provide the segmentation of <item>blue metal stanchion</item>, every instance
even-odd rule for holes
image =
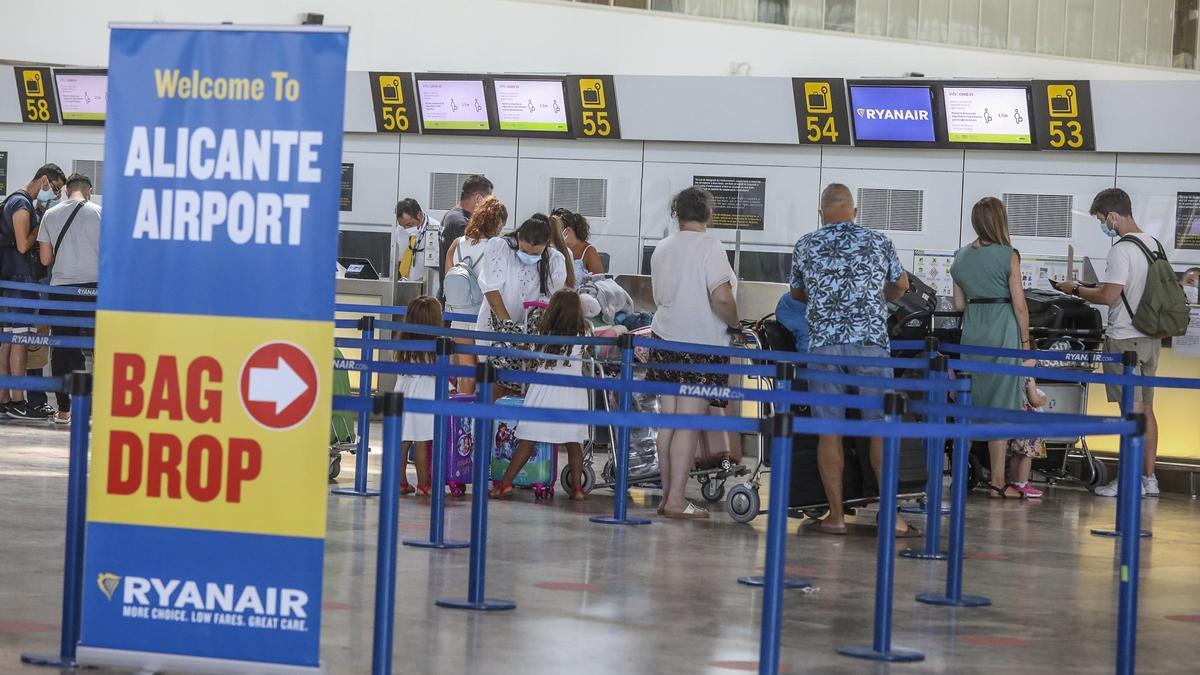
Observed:
[[[927,474],[925,513],[926,517],[926,530],[923,549],[912,549],[900,552],[900,557],[928,560],[945,560],[948,556],[941,550],[940,541],[944,463],[945,457],[944,438],[926,438],[925,443]],[[930,359],[927,378],[931,380],[944,380],[947,376],[949,358],[941,354],[934,354]],[[926,421],[935,424],[943,423],[946,418],[942,415],[926,415]],[[929,338],[933,343],[936,350],[936,338]],[[940,397],[945,403],[946,394],[942,393]],[[928,396],[931,398],[936,395],[931,391]],[[931,504],[937,508],[929,508]]]
[[[911,662],[924,660],[924,654],[915,650],[893,647],[891,640],[897,506],[899,449],[899,437],[888,436],[883,439],[883,452],[880,483],[875,608],[873,643],[869,645],[841,647],[837,651],[841,655],[870,660],[893,662]],[[885,421],[889,423],[898,422],[905,412],[905,398],[896,392],[888,392],[884,394]]]
[[[515,608],[515,603],[509,600],[487,599],[485,593],[488,491],[488,478],[490,474],[486,469],[490,462],[495,434],[494,426],[491,419],[476,418],[474,422],[475,446],[475,462],[472,485],[472,504],[468,594],[466,598],[443,599],[436,601],[436,605],[443,608],[466,609],[485,611],[510,610]],[[496,369],[492,363],[484,362],[478,365],[476,373],[477,384],[476,401],[482,405],[491,405],[493,387],[496,380]]]
[[[467,547],[469,542],[458,540],[446,540],[444,534],[445,490],[446,474],[445,460],[449,443],[449,416],[435,415],[434,437],[430,456],[431,476],[431,497],[429,534],[428,539],[407,539],[402,542],[406,545],[421,548],[454,549]],[[451,356],[454,352],[454,341],[447,337],[438,337],[436,341],[436,357],[438,366],[449,366]],[[435,397],[438,402],[449,401],[449,382],[447,377],[437,377],[435,387]],[[477,472],[486,470],[488,462],[475,456],[473,471]]]
[[[780,526],[781,531],[786,531],[787,509],[790,499],[791,450],[793,444],[789,434],[788,452],[785,458],[776,453],[776,445],[772,444],[771,462],[772,466],[770,492],[771,505],[783,504],[783,515]],[[796,364],[780,362],[776,364],[775,389],[785,391],[791,391],[795,376]],[[792,589],[802,589],[812,587],[808,581],[793,577],[783,577],[781,583],[783,588]],[[737,578],[738,583],[753,587],[764,587],[765,579],[762,574]],[[768,535],[768,561],[770,556],[770,535]],[[772,531],[770,518],[774,516],[769,515],[768,533]],[[782,465],[778,464],[779,461],[784,461]]]
[[[1099,529],[1092,529],[1091,534],[1096,536],[1113,537],[1120,537],[1122,533],[1124,499],[1120,496],[1126,491],[1135,491],[1140,499],[1142,467],[1135,474],[1130,472],[1129,467],[1132,463],[1129,459],[1128,437],[1122,436],[1120,440],[1118,458],[1118,493],[1115,523],[1113,530]],[[1130,415],[1134,413],[1135,386],[1127,383],[1121,385],[1121,397],[1120,408],[1123,415]],[[1125,351],[1122,355],[1123,375],[1134,376],[1138,361],[1137,352]],[[1148,538],[1152,536],[1152,532],[1140,529],[1140,521],[1138,526],[1141,537]],[[1139,456],[1138,460],[1139,468],[1143,463],[1143,458]]]
[[[1140,546],[1141,537],[1136,535],[1139,531],[1141,516],[1141,491],[1133,489],[1118,493],[1118,498],[1123,501],[1122,516],[1124,520],[1117,525],[1122,532],[1120,554],[1116,674],[1121,675],[1131,675],[1135,672],[1137,627],[1137,606]],[[1137,434],[1128,437],[1128,460],[1134,481],[1140,481],[1146,424],[1144,414],[1132,414],[1127,417],[1137,422]],[[1125,463],[1126,459],[1123,455],[1120,462]]]
[[[21,661],[27,664],[63,668],[76,668],[76,648],[79,640],[82,599],[86,516],[88,451],[92,390],[92,375],[76,371],[66,378],[66,390],[71,394],[72,410],[70,429],[66,535],[65,543],[60,651],[58,655],[22,654]]]
[[[916,596],[918,602],[940,606],[975,607],[991,605],[990,599],[980,596],[963,595],[962,590],[967,486],[969,469],[970,435],[970,418],[964,417],[958,420],[963,433],[954,440],[952,467],[953,471],[951,486],[951,506],[946,591],[944,595],[936,593],[923,593]],[[962,407],[969,408],[971,404],[970,391],[957,393],[958,401]],[[961,374],[959,379],[970,379],[969,374]]]
[[[790,412],[777,412],[771,419],[763,420],[762,434],[769,435],[772,449],[772,470],[782,472],[783,479],[778,479],[773,473],[769,506],[761,620],[759,675],[773,675],[779,671],[783,596],[785,586],[784,571],[787,545],[786,538],[788,515],[788,482],[786,478],[790,473],[793,446],[792,427],[792,416]]]
[[[389,675],[391,671],[396,575],[396,549],[398,533],[400,473],[402,446],[403,395],[389,391],[382,398],[383,430],[381,492],[377,549],[372,667],[372,675]]]
[[[358,446],[356,451],[354,488],[338,488],[331,490],[331,494],[366,497],[379,495],[379,490],[368,490],[367,483],[371,406],[365,405],[358,413]],[[358,396],[365,404],[372,396],[372,365],[374,361],[374,349],[370,344],[375,338],[375,319],[371,316],[363,316],[357,321],[363,343],[360,360],[364,367],[359,373],[360,378]]]
[[[939,445],[937,451],[942,454],[934,458],[934,439],[926,439],[925,446],[928,472],[925,502],[911,506],[902,506],[899,512],[911,514],[922,515],[927,513],[927,505],[932,501],[933,493],[941,494],[941,484],[942,474],[933,472],[933,466],[944,467],[944,447]],[[925,355],[927,360],[926,373],[926,380],[940,379],[934,368],[934,360],[939,354],[940,342],[938,338],[929,335],[925,340]],[[918,551],[910,550],[901,552],[901,556],[905,557],[928,558],[923,555],[915,555]],[[939,515],[948,515],[950,509],[942,507]],[[940,372],[945,373],[948,368],[948,356],[947,367]],[[929,528],[936,532],[937,528]],[[935,485],[935,479],[939,482]]]
[[[615,456],[615,479],[613,516],[596,516],[589,518],[591,522],[614,525],[644,525],[652,523],[649,519],[627,517],[628,488],[628,467],[630,436],[630,428],[623,426],[618,429],[616,442],[613,449]],[[621,353],[621,369],[620,378],[622,382],[632,382],[634,354],[633,335],[627,333],[618,337],[618,343]],[[630,413],[632,408],[632,393],[626,390],[619,392],[618,399],[620,413]]]

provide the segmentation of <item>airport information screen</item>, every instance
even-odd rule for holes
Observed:
[[[64,123],[102,123],[105,118],[107,93],[107,74],[102,72],[89,73],[55,72],[55,78],[60,102],[61,116]]]
[[[956,143],[1031,145],[1032,139],[1027,87],[954,87],[948,86],[943,88],[943,96],[947,129],[947,140]]]
[[[498,79],[493,82],[500,131],[523,131],[567,134],[569,130],[563,83],[559,80],[504,80]]]
[[[418,80],[418,88],[423,128],[431,130],[456,130],[489,131],[490,125],[483,80]]]
[[[931,86],[862,85],[851,85],[849,89],[855,136],[855,141],[903,143],[933,143],[937,141],[933,111],[933,95]]]

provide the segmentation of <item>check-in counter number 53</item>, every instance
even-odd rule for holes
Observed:
[[[1051,120],[1049,127],[1049,138],[1050,146],[1056,148],[1068,147],[1075,149],[1081,148],[1084,143],[1084,139],[1080,122],[1076,120]]]
[[[582,113],[583,131],[584,135],[589,136],[609,136],[612,131],[611,123],[608,121],[607,111],[585,111]]]
[[[383,126],[385,131],[398,131],[403,132],[409,129],[409,121],[405,106],[397,106],[385,105],[381,107],[381,112],[383,119]]]

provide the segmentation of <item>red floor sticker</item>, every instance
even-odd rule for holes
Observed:
[[[59,631],[59,626],[47,624],[27,622],[0,622],[0,634],[43,633]]]
[[[1172,621],[1192,623],[1200,623],[1200,615],[1167,615],[1165,618]]]
[[[982,552],[964,552],[964,559],[994,561],[1007,561],[1008,557],[1004,555],[994,553]]]
[[[540,582],[534,584],[535,587],[547,590],[566,591],[595,592],[603,592],[608,590],[608,586],[603,584],[576,583],[570,582]]]
[[[995,636],[973,635],[957,636],[958,641],[963,643],[982,646],[999,647],[1024,648],[1030,646],[1030,641],[1025,639],[1017,638]]]
[[[329,610],[348,610],[352,607],[350,604],[346,603],[330,601],[326,601],[322,603],[322,609]]]

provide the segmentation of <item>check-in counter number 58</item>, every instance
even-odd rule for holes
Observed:
[[[383,120],[384,131],[398,131],[403,132],[409,130],[409,120],[407,116],[405,106],[390,106],[384,105],[381,109]]]
[[[1050,146],[1056,148],[1068,147],[1075,149],[1081,148],[1084,142],[1081,123],[1076,120],[1052,120],[1049,126]]]
[[[588,136],[609,136],[612,131],[611,125],[607,117],[607,111],[585,111],[582,113],[583,127],[583,133]]]
[[[43,99],[30,99],[25,101],[28,120],[32,122],[48,122],[50,117],[47,100]]]

